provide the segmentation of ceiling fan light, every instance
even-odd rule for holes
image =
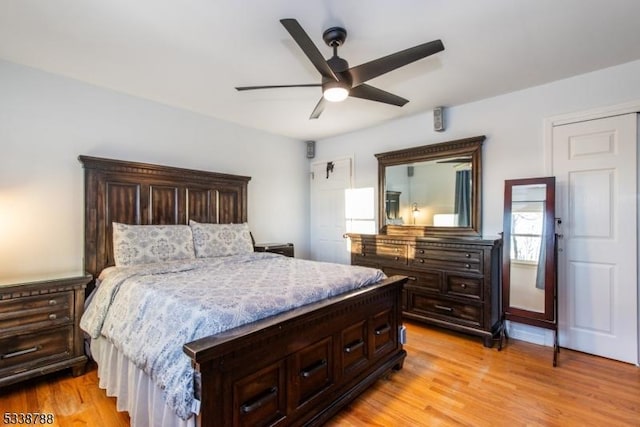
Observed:
[[[328,101],[333,102],[340,102],[344,100],[348,97],[349,93],[348,89],[338,83],[334,85],[329,85],[325,86],[323,93],[324,98]]]

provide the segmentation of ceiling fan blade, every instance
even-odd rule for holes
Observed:
[[[402,106],[409,102],[409,100],[374,87],[366,84],[362,84],[352,88],[349,92],[349,96],[369,100],[375,101],[398,106]]]
[[[319,72],[324,77],[337,81],[339,80],[336,75],[329,66],[321,53],[298,22],[294,19],[289,18],[279,20]]]
[[[321,84],[295,84],[293,85],[278,85],[256,86],[251,86],[235,87],[236,90],[241,91],[251,90],[266,89],[288,88],[299,87],[321,87]]]
[[[323,111],[326,103],[324,97],[321,97],[310,116],[309,119],[317,119]]]
[[[444,50],[444,46],[440,39],[409,48],[369,62],[350,68],[350,72],[352,79],[352,84],[355,86],[386,73],[428,56]]]

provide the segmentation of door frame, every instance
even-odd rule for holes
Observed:
[[[544,166],[546,175],[551,176],[553,172],[552,169],[552,156],[553,128],[556,126],[604,118],[632,113],[636,113],[640,116],[640,100],[634,100],[629,102],[584,110],[548,117],[543,119],[544,132],[543,137],[544,141],[543,146]],[[638,302],[637,300],[638,311],[636,320],[638,333],[637,342],[638,362],[635,366],[640,366],[640,273],[636,285],[638,292]],[[637,152],[636,167],[636,178],[638,185],[640,189],[640,117],[639,120],[638,133],[636,136]],[[636,257],[638,268],[640,268],[640,235],[636,237],[637,242],[636,253]],[[636,197],[638,223],[640,226],[640,198]]]

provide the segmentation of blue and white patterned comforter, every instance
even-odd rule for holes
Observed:
[[[120,351],[155,381],[164,392],[166,402],[183,419],[189,418],[194,400],[192,387],[193,373],[189,359],[182,351],[182,344],[307,304],[378,282],[385,277],[381,271],[369,268],[301,260],[268,253],[250,253],[240,255],[106,269],[100,277],[100,285],[81,319],[80,327],[95,339],[102,334]]]

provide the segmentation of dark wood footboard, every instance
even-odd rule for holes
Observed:
[[[204,338],[184,345],[184,352],[190,357],[199,377],[196,383],[196,393],[201,402],[201,412],[198,418],[198,426],[321,425],[379,378],[392,369],[401,369],[406,353],[402,348],[401,299],[402,284],[407,280],[404,276],[394,276],[376,285],[306,306],[213,336]]]

